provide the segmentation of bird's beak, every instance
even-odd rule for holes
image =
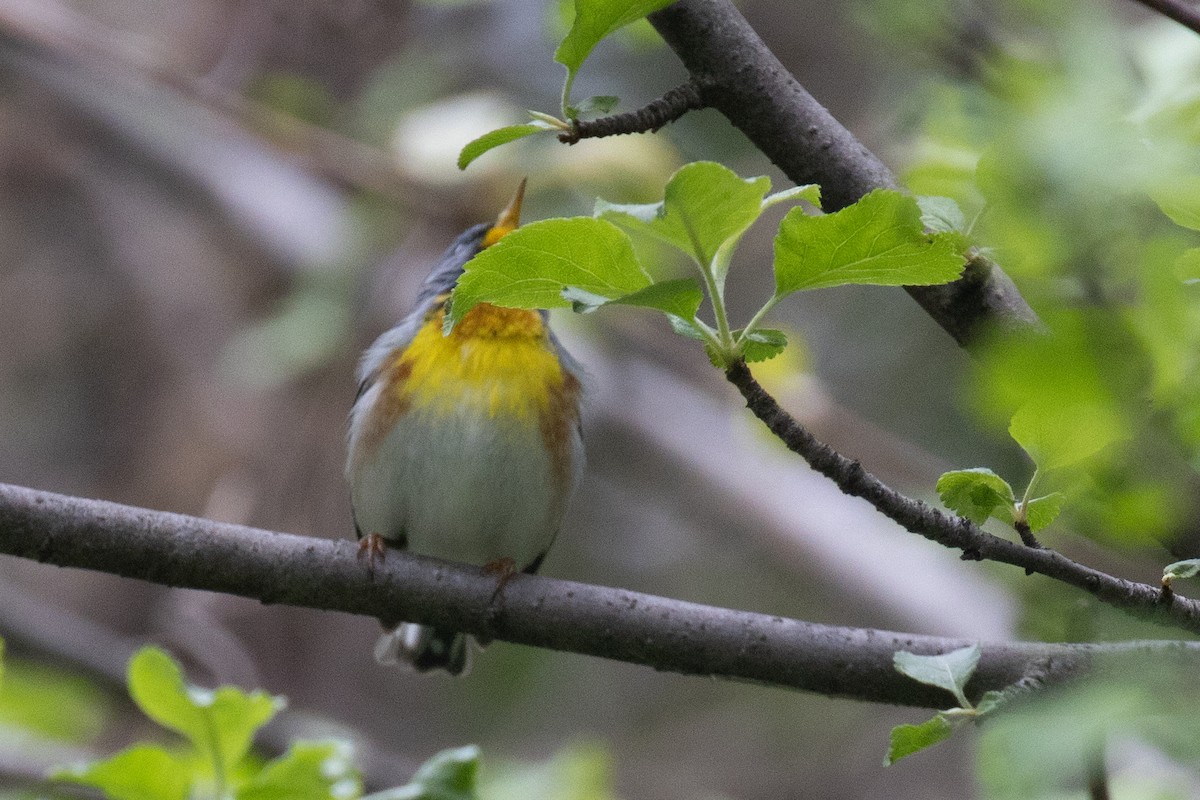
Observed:
[[[526,187],[527,179],[522,179],[513,198],[497,218],[496,222],[486,235],[482,247],[487,247],[493,244],[520,225],[520,213]]]

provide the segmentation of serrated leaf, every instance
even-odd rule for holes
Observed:
[[[997,509],[1011,510],[1015,503],[1014,493],[1010,485],[990,469],[982,468],[949,471],[940,476],[935,488],[943,503],[956,513],[978,524],[983,524],[988,518],[997,514]],[[1006,517],[1011,518],[1011,514],[1006,512]]]
[[[129,665],[128,678],[130,693],[135,702],[147,716],[160,724],[185,736],[213,764],[230,768],[244,757],[250,746],[254,733],[282,708],[283,700],[260,691],[247,693],[235,687],[227,686],[212,690],[202,689],[187,684],[177,663],[163,651],[154,647],[144,647],[134,656]]]
[[[598,95],[589,97],[569,109],[569,115],[574,118],[589,115],[596,115],[601,116],[609,114],[619,103],[619,97],[607,95]]]
[[[817,217],[808,216],[801,208],[793,209],[785,216],[775,240],[776,297],[782,297],[797,291],[851,284],[886,285],[931,285],[949,282],[957,278],[966,264],[954,236],[946,234],[927,234],[921,222],[919,207],[914,199],[891,190],[875,190],[854,204],[835,213]]]
[[[536,120],[529,123],[508,126],[493,130],[471,141],[462,148],[457,160],[457,165],[460,170],[465,170],[467,166],[479,157],[490,150],[508,143],[539,133],[556,130],[556,127],[542,120]]]
[[[747,336],[742,349],[742,357],[749,363],[765,361],[777,356],[786,348],[788,341],[785,333],[779,330],[758,328],[754,330]],[[740,335],[742,331],[734,331],[735,338]]]
[[[771,187],[767,177],[743,179],[724,166],[713,162],[693,162],[682,167],[668,180],[662,203],[635,205],[616,205],[598,201],[594,214],[630,230],[648,234],[677,247],[705,267],[710,265],[719,248],[731,246],[762,213],[764,197]]]
[[[1073,465],[1090,457],[1125,435],[1125,424],[1115,408],[1107,402],[1089,402],[1089,398],[1080,396],[1068,405],[1035,400],[1022,406],[1013,416],[1009,428],[1009,433],[1044,472]]]
[[[563,296],[563,288],[570,286],[601,297],[614,298],[632,294],[650,285],[651,280],[636,257],[627,235],[609,222],[585,217],[542,220],[516,229],[470,260],[451,295],[451,308],[446,320],[448,331],[476,304],[487,302],[511,308],[541,309],[569,307],[571,302]]]
[[[1172,563],[1163,569],[1163,578],[1169,580],[1193,578],[1200,573],[1200,559],[1188,559]]]
[[[978,646],[973,645],[944,654],[928,656],[923,656],[903,651],[895,652],[893,659],[895,668],[903,674],[922,683],[945,689],[953,694],[962,708],[969,708],[970,704],[965,697],[965,687],[973,674],[980,658],[980,650]]]
[[[890,766],[900,759],[921,751],[950,737],[954,731],[952,725],[939,714],[925,722],[917,725],[900,725],[893,728],[890,735],[890,747],[884,761],[884,766]]]
[[[703,298],[703,292],[695,279],[687,278],[654,283],[633,293],[611,299],[576,287],[566,287],[562,293],[564,298],[570,301],[574,310],[579,313],[589,313],[604,305],[616,304],[655,309],[687,321],[694,320]]]
[[[598,43],[612,32],[670,4],[674,0],[575,0],[575,17],[569,32],[555,51],[554,59],[567,68],[570,81]]]
[[[951,198],[931,195],[919,195],[915,198],[921,211],[920,218],[927,229],[935,232],[958,233],[966,233],[966,223],[965,216],[956,201]]]
[[[1059,491],[1054,493],[1030,500],[1026,508],[1026,520],[1032,532],[1036,532],[1050,525],[1059,515],[1067,497]]]
[[[267,763],[254,777],[238,790],[235,800],[346,800],[360,796],[361,782],[350,760],[350,747],[344,742],[306,742],[300,741],[293,743],[285,754]]]
[[[1169,188],[1163,188],[1153,193],[1153,198],[1163,212],[1176,224],[1195,230],[1200,230],[1200,175],[1186,175],[1173,178]]]
[[[778,204],[786,202],[797,202],[801,200],[806,201],[820,209],[821,204],[821,191],[819,186],[814,184],[796,186],[770,194],[763,199],[762,206],[764,210]]]
[[[152,745],[135,745],[110,758],[87,765],[59,770],[52,773],[51,778],[101,789],[110,800],[185,800],[191,787],[192,771],[186,760],[175,756],[160,747]]]

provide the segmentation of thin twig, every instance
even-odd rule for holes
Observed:
[[[908,530],[952,549],[961,550],[963,560],[992,560],[1024,568],[1027,572],[1040,574],[1084,590],[1102,602],[1157,622],[1200,634],[1200,602],[1163,593],[1160,587],[1124,580],[1080,564],[1051,549],[1028,547],[991,535],[965,518],[951,516],[896,491],[865,470],[858,462],[848,458],[818,440],[778,404],[753,377],[743,361],[727,369],[727,379],[739,389],[751,411],[790,449],[806,460],[815,470],[829,478],[847,494],[867,500],[879,511]]]
[[[1179,23],[1200,35],[1200,8],[1183,0],[1135,0],[1142,4]]]
[[[702,605],[617,589],[521,574],[507,585],[497,607],[489,604],[496,580],[475,568],[393,551],[373,575],[357,558],[353,541],[316,539],[0,484],[0,552],[62,566],[92,569],[171,586],[222,592],[279,604],[410,620],[511,642],[614,659],[678,673],[735,679],[869,701],[932,708],[944,707],[948,699],[941,691],[902,677],[892,666],[893,652],[943,653],[972,643],[965,640],[826,625]],[[1036,676],[1040,683],[1060,682],[1088,669],[1096,658],[1150,652],[1163,659],[1173,652],[1193,666],[1200,658],[1200,644],[1167,641],[1092,645],[1021,643],[983,643],[981,660],[969,692],[972,697]]]
[[[572,145],[583,139],[638,133],[653,132],[678,119],[690,110],[696,110],[706,107],[698,85],[694,80],[690,80],[665,93],[642,108],[589,121],[575,120],[571,130],[559,135],[559,141]]]

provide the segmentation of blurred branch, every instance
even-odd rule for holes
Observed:
[[[1200,8],[1183,0],[1135,0],[1142,4],[1177,22],[1200,35]]]
[[[330,130],[307,122],[223,88],[217,82],[190,75],[170,66],[168,57],[149,48],[145,41],[111,28],[57,0],[0,0],[0,30],[26,43],[32,43],[56,55],[113,70],[125,77],[152,81],[160,87],[237,123],[241,128],[268,139],[295,160],[302,161],[309,170],[343,186],[368,191],[406,208],[412,206],[412,187],[385,152]]]
[[[816,439],[770,396],[753,377],[743,361],[727,369],[727,377],[741,392],[750,410],[790,449],[831,480],[847,494],[865,499],[882,513],[908,530],[952,549],[963,550],[963,560],[991,560],[1022,567],[1029,573],[1037,573],[1086,591],[1101,601],[1122,610],[1195,633],[1200,633],[1200,602],[1165,592],[1159,587],[1120,579],[1078,563],[1053,550],[1022,545],[991,535],[965,518],[950,516],[899,493],[863,469],[859,462],[848,458]]]
[[[228,593],[281,604],[411,620],[511,642],[614,659],[680,673],[741,680],[875,702],[941,708],[949,699],[940,691],[905,678],[892,668],[897,649],[926,654],[944,652],[970,644],[964,640],[825,625],[701,605],[617,589],[523,575],[509,583],[495,601],[496,580],[478,569],[394,551],[374,572],[356,558],[357,545],[348,540],[328,541],[0,484],[0,552],[62,566],[93,569],[161,584]],[[1145,642],[1102,645],[1000,643],[983,645],[981,663],[969,690],[975,695],[1037,675],[1039,683],[1063,681],[1089,668],[1097,658],[1138,652],[1175,653],[1191,662],[1200,656],[1200,643]]]
[[[824,210],[833,212],[852,204],[875,188],[899,188],[898,178],[826,110],[794,79],[729,0],[681,0],[648,17],[653,25],[682,60],[705,105],[718,110],[797,185],[820,183]],[[1022,328],[1037,324],[1037,318],[1010,280],[991,260],[976,256],[958,281],[940,286],[905,287],[907,292],[961,345],[971,344],[986,327]]]

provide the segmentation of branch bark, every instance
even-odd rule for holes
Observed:
[[[820,183],[825,211],[838,211],[876,188],[900,188],[897,177],[826,110],[787,71],[729,0],[681,0],[649,16],[651,23],[683,61],[706,106],[717,109],[797,185]],[[1002,270],[987,258],[975,257],[960,280],[943,286],[904,288],[961,346],[971,344],[987,327],[1020,328],[1038,325],[1037,317]]]
[[[613,659],[679,673],[740,680],[868,701],[931,708],[944,708],[951,699],[943,692],[903,677],[892,668],[892,654],[900,649],[923,654],[944,652],[971,644],[964,640],[826,625],[696,604],[622,590],[526,575],[513,579],[493,603],[496,581],[478,569],[394,551],[373,573],[358,559],[353,541],[316,539],[0,484],[0,549],[2,553],[66,567],[91,569],[172,586],[228,593],[274,603],[374,616],[396,617],[517,643]],[[1108,645],[1001,643],[983,645],[981,663],[969,688],[973,697],[1033,676],[1040,682],[1059,682],[1087,670],[1098,656],[1153,651],[1200,659],[1200,643],[1145,642]]]

